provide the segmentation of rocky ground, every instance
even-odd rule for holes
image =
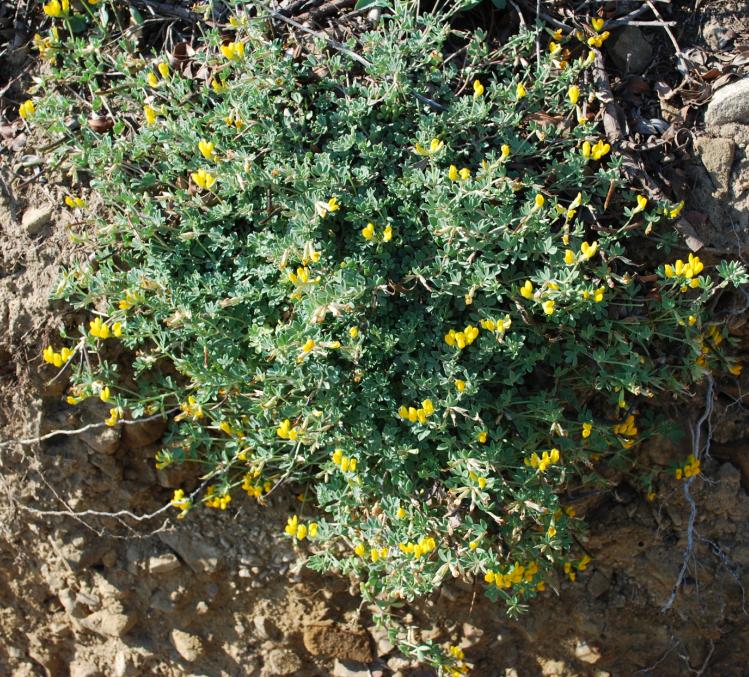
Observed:
[[[334,576],[321,577],[303,568],[304,555],[281,536],[287,515],[296,511],[293,494],[274,496],[264,508],[249,501],[228,512],[195,511],[185,523],[174,520],[168,511],[146,520],[96,514],[126,510],[136,516],[156,512],[182,479],[152,466],[162,429],[156,424],[52,437],[40,444],[0,446],[0,674],[87,677],[117,675],[355,676],[432,674],[404,659],[372,624],[371,610],[361,605],[354,582]],[[711,456],[703,463],[704,477],[693,486],[696,511],[693,551],[687,540],[690,507],[681,484],[663,474],[653,503],[625,483],[607,495],[582,496],[577,507],[590,524],[584,544],[594,563],[574,583],[560,578],[519,622],[511,622],[475,588],[457,582],[402,614],[425,628],[427,637],[461,644],[477,675],[527,676],[546,675],[746,675],[749,622],[745,594],[749,581],[749,413],[744,404],[749,369],[742,378],[729,377],[716,383],[715,409],[710,418]],[[654,147],[641,151],[646,158],[660,152],[657,180],[688,201],[681,224],[686,245],[704,257],[729,255],[744,260],[749,237],[749,86],[738,78],[748,61],[749,5],[737,0],[674,2],[675,37],[694,65],[688,81],[674,74],[673,46],[657,27],[616,35],[608,54],[614,90],[636,142]],[[82,254],[69,243],[59,187],[35,174],[35,149],[14,116],[33,64],[18,33],[16,3],[0,3],[0,257],[0,443],[78,427],[102,418],[100,410],[67,407],[61,400],[65,385],[42,366],[41,349],[63,324],[76,323],[73,311],[48,301],[61,264]],[[680,445],[656,440],[638,452],[664,467],[690,452],[689,434]],[[742,296],[721,308],[742,351],[748,351],[745,302]],[[678,412],[686,429],[705,408],[703,392],[689,409]],[[636,126],[661,118],[670,132]],[[672,601],[673,588],[685,563],[685,576]]]

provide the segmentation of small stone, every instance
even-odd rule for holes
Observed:
[[[78,619],[85,617],[87,612],[84,606],[76,597],[72,590],[66,588],[60,591],[59,595],[58,595],[60,602],[68,615],[73,618]]]
[[[170,641],[179,655],[187,662],[194,662],[200,658],[203,654],[204,650],[202,642],[198,636],[179,630],[175,629],[170,634]]]
[[[79,434],[79,437],[89,449],[95,452],[106,455],[112,455],[116,453],[120,445],[121,435],[120,426],[109,427],[108,425],[96,428],[89,429]]]
[[[711,49],[716,51],[726,49],[736,37],[736,33],[731,28],[725,27],[714,21],[710,21],[702,28],[703,37]]]
[[[253,618],[253,622],[256,632],[257,637],[262,640],[276,640],[280,638],[281,634],[280,632],[273,622],[266,616],[258,615]]]
[[[101,677],[102,673],[99,670],[96,665],[87,661],[79,661],[77,660],[70,664],[69,671],[70,677]]]
[[[332,677],[371,677],[371,673],[367,665],[359,662],[351,661],[343,661],[336,659],[334,663]]]
[[[286,649],[273,649],[266,654],[265,661],[265,665],[264,674],[270,677],[289,675],[294,674],[302,668],[302,661],[293,651]]]
[[[411,665],[411,661],[403,656],[393,656],[387,661],[387,665],[391,670],[396,671],[408,669]]]
[[[749,124],[749,78],[743,78],[720,88],[713,95],[707,109],[705,120],[707,128],[712,128],[731,123]]]
[[[162,555],[151,557],[148,562],[148,566],[149,572],[156,575],[169,573],[180,569],[181,565],[179,559],[172,553],[168,553]]]
[[[80,621],[81,625],[85,628],[102,636],[115,638],[124,636],[135,624],[137,620],[137,615],[134,611],[127,612],[120,603],[116,603],[111,606],[91,614]]]
[[[609,589],[610,585],[610,581],[604,574],[597,570],[596,569],[591,576],[587,584],[587,590],[595,600],[605,594]]]
[[[625,73],[639,74],[644,72],[652,60],[653,51],[652,47],[638,27],[627,26],[613,36],[607,44],[609,54],[617,67]]]
[[[208,543],[198,538],[195,533],[184,530],[177,530],[169,532],[161,532],[158,537],[177,553],[187,565],[196,573],[213,573],[218,569],[219,561],[219,551]]]
[[[149,608],[168,614],[172,613],[175,607],[174,603],[169,599],[169,595],[163,590],[157,590],[152,597],[149,604]]]
[[[735,143],[730,139],[704,137],[697,140],[695,145],[703,164],[709,175],[715,189],[714,195],[718,197],[723,196],[727,193],[735,154]],[[749,90],[746,95],[749,97]]]
[[[27,209],[22,216],[22,225],[29,236],[34,236],[38,234],[50,223],[53,212],[51,206],[46,205],[41,207]]]
[[[127,653],[121,650],[117,652],[114,661],[114,665],[113,669],[114,673],[114,677],[128,677],[133,674],[133,669],[134,667],[128,659]]]
[[[577,642],[575,649],[575,656],[582,661],[591,664],[596,663],[601,657],[600,651],[595,647],[591,647],[587,642]]]

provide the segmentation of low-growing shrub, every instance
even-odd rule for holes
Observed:
[[[418,14],[410,3],[394,2],[379,25],[340,49],[316,38],[274,37],[264,8],[236,13],[229,27],[208,30],[196,52],[144,59],[128,31],[117,31],[113,17],[90,14],[87,33],[61,7],[50,35],[36,42],[53,68],[24,117],[60,141],[51,160],[81,179],[64,199],[79,218],[70,235],[95,256],[64,273],[56,295],[91,313],[91,323],[44,353],[47,362],[72,370],[71,405],[92,396],[112,404],[108,422],[177,410],[155,464],[199,464],[204,483],[176,491],[173,501],[179,519],[200,507],[230,510],[248,495],[259,502],[285,484],[300,488],[307,499],[285,527],[290,538],[311,543],[310,567],[358,575],[363,595],[383,608],[430,593],[451,577],[482,581],[488,595],[516,613],[541,592],[553,567],[574,579],[591,561],[573,537],[584,526],[565,496],[610,485],[611,470],[629,474],[650,494],[648,468],[635,466],[635,446],[657,428],[648,399],[685,395],[721,357],[715,349],[724,335],[704,315],[706,305],[725,284],[746,281],[734,263],[709,269],[695,256],[673,262],[673,222],[682,206],[650,199],[627,186],[616,157],[596,121],[598,106],[589,75],[600,25],[567,35],[540,30],[541,54],[536,56],[536,32],[522,31],[495,49],[480,31],[467,35],[451,29],[448,14]],[[467,669],[461,653],[401,639],[401,646],[458,674]],[[119,341],[133,359],[113,363],[104,347]]]

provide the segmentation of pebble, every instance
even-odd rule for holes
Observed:
[[[187,662],[193,662],[199,659],[204,654],[204,648],[202,642],[198,636],[180,630],[174,629],[170,634],[170,641],[179,655]]]
[[[162,555],[151,557],[148,562],[149,572],[156,575],[169,573],[180,569],[181,565],[177,557],[172,553],[167,553]]]
[[[743,78],[720,88],[713,95],[707,109],[705,120],[708,129],[731,123],[749,124],[749,78]]]
[[[34,236],[40,233],[51,221],[53,212],[51,206],[45,205],[45,206],[27,209],[22,216],[22,225],[29,236]]]
[[[613,36],[608,45],[608,52],[617,67],[625,73],[634,74],[639,74],[644,72],[651,62],[653,54],[652,46],[645,38],[641,30],[632,26],[627,26]]]
[[[265,673],[273,676],[291,675],[302,669],[302,661],[294,652],[288,649],[274,649],[269,651],[265,658]]]

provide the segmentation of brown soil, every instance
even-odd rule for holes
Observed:
[[[147,521],[99,516],[81,511],[151,513],[165,504],[181,478],[153,470],[153,455],[158,446],[159,428],[145,426],[125,433],[108,429],[75,436],[55,436],[42,444],[0,447],[0,674],[87,677],[98,675],[432,675],[401,657],[372,625],[370,609],[361,606],[353,581],[319,576],[302,567],[304,552],[294,550],[281,533],[287,515],[296,511],[294,495],[278,495],[264,508],[248,501],[227,512],[196,511],[183,523],[165,513]],[[512,622],[476,588],[456,583],[403,613],[425,628],[427,637],[462,644],[476,675],[725,675],[747,675],[749,628],[745,591],[749,585],[749,414],[743,404],[749,376],[718,383],[716,408],[711,420],[712,456],[703,463],[704,479],[693,485],[696,514],[695,547],[671,609],[665,610],[684,560],[689,509],[681,484],[663,474],[652,504],[625,483],[609,494],[582,497],[577,510],[588,519],[590,536],[581,543],[594,562],[574,583],[560,578],[518,622]],[[57,429],[72,429],[102,416],[97,410],[68,408],[60,399],[65,385],[41,364],[40,350],[75,314],[48,301],[62,264],[83,254],[70,245],[60,204],[61,187],[42,183],[42,177],[19,185],[33,170],[21,167],[22,157],[33,155],[33,140],[26,139],[12,115],[26,83],[27,56],[12,51],[0,58],[0,132],[0,441],[32,437]],[[706,0],[678,37],[704,47],[704,25],[710,21],[729,24],[738,34],[724,49],[735,55],[748,34],[735,28],[748,18],[745,1]],[[737,242],[733,224],[714,209],[701,222],[701,236],[724,249]],[[689,437],[679,448],[664,441],[648,444],[640,453],[662,467],[689,454]],[[17,37],[9,5],[0,2],[0,45],[12,46]],[[49,224],[30,230],[22,221],[31,209],[48,210]],[[715,187],[696,170],[690,179],[696,195],[713,195]],[[732,330],[746,350],[746,314],[732,320]],[[704,405],[697,395],[687,418],[694,421]],[[739,181],[740,166],[732,168],[731,182]],[[703,211],[703,204],[691,203],[687,209]]]

